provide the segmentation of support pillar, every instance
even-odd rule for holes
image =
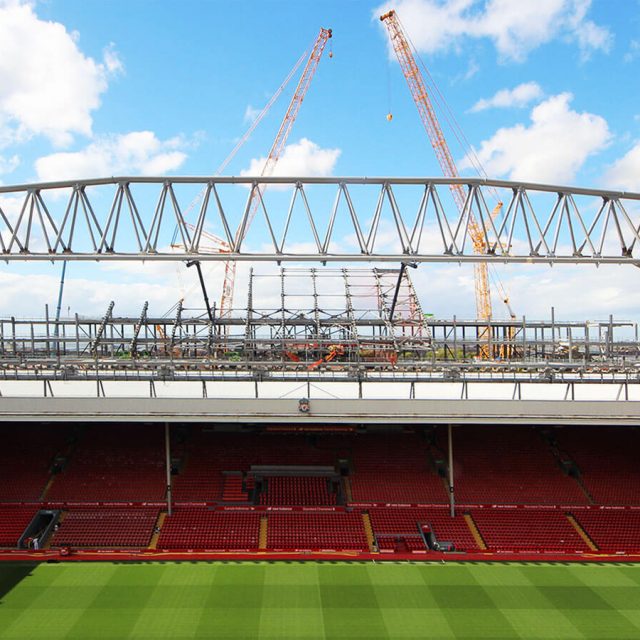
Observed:
[[[449,481],[449,490],[450,512],[451,517],[455,517],[455,504],[454,481],[453,458],[452,424],[448,424],[448,459]]]
[[[170,434],[170,426],[167,421],[165,424],[165,443],[166,465],[166,488],[167,510],[169,516],[172,516],[172,487],[171,464]]]

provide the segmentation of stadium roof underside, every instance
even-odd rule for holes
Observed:
[[[116,178],[7,186],[0,186],[0,254],[3,260],[174,260],[243,261],[370,262],[455,262],[640,264],[640,194],[471,178],[286,178],[120,177]],[[466,203],[461,213],[454,204],[449,186],[460,183],[466,189]],[[215,232],[226,248],[210,248],[208,233]],[[483,238],[474,242],[471,237],[475,224]],[[256,219],[251,219],[255,199],[259,202]]]
[[[344,399],[327,398],[310,400],[308,413],[301,413],[299,399],[267,399],[105,398],[49,398],[2,398],[0,405],[0,418],[6,422],[121,422],[134,423],[167,422],[173,423],[186,422],[235,424],[254,424],[320,426],[336,424],[357,425],[377,424],[382,425],[406,424],[419,425],[441,424],[516,425],[571,425],[638,426],[637,402],[606,401],[490,400]]]

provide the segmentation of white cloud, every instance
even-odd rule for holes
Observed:
[[[439,51],[458,48],[466,39],[491,39],[501,58],[509,60],[521,61],[534,49],[557,38],[577,43],[584,58],[596,50],[608,51],[611,45],[612,36],[608,29],[585,19],[592,0],[538,0],[534,2],[524,2],[519,0],[400,0],[394,3],[385,3],[373,12],[376,17],[392,8],[396,10],[417,50],[424,53],[434,53]]]
[[[531,122],[529,126],[521,124],[499,130],[488,140],[483,141],[477,155],[487,174],[492,177],[506,176],[513,180],[548,182],[556,184],[572,180],[589,156],[605,148],[612,137],[606,120],[600,116],[586,112],[580,113],[570,108],[571,94],[563,93],[551,97],[539,104],[531,112]],[[460,164],[460,169],[468,169],[473,166],[468,155]]]
[[[261,112],[260,108],[256,108],[249,104],[245,110],[244,117],[244,121],[248,123],[253,123]]]
[[[633,61],[640,56],[640,40],[636,39],[630,42],[628,51],[624,56],[624,62],[629,63]]]
[[[519,85],[512,89],[501,89],[490,98],[485,98],[481,99],[471,108],[471,112],[477,112],[491,108],[523,107],[528,105],[529,103],[543,96],[543,90],[537,82],[527,82]]]
[[[69,33],[63,24],[40,20],[31,5],[16,1],[0,3],[0,143],[5,145],[23,140],[35,135],[44,135],[57,145],[64,146],[69,144],[75,134],[90,135],[92,128],[92,112],[99,106],[101,94],[106,90],[110,74],[122,71],[122,65],[112,44],[104,50],[104,62],[98,62],[82,53],[77,44],[77,34]]]
[[[152,131],[139,131],[126,134],[99,137],[84,149],[76,152],[60,152],[39,158],[36,162],[36,170],[40,181],[53,181],[78,178],[101,177],[128,174],[161,175],[175,170],[181,166],[187,157],[183,149],[187,144],[179,137],[163,141],[158,139]]]
[[[203,298],[196,270],[185,266],[184,262],[172,263],[146,262],[112,262],[95,265],[68,263],[65,282],[62,316],[66,316],[68,311],[89,317],[101,317],[111,300],[115,301],[115,314],[138,316],[145,300],[149,302],[149,315],[162,316],[180,299],[184,299],[184,306],[195,314],[204,309]],[[40,268],[38,273],[33,273],[33,268],[26,265],[14,263],[0,270],[0,285],[3,295],[0,305],[0,315],[7,316],[13,314],[19,317],[43,317],[45,303],[49,303],[50,310],[54,309],[59,287],[61,263]],[[219,305],[225,269],[224,262],[202,262],[202,269],[211,303]],[[246,308],[247,283],[250,264],[239,263],[236,274],[236,290],[234,308]],[[272,267],[265,265],[261,269],[261,274]]]
[[[557,319],[607,321],[610,313],[614,313],[614,319],[637,320],[640,306],[640,292],[636,286],[637,274],[635,268],[606,265],[598,267],[583,265],[556,265],[552,268],[542,265],[502,265],[498,267],[500,279],[510,299],[510,304],[518,319],[525,315],[528,321],[550,319],[550,308],[554,306]],[[433,313],[440,318],[451,318],[455,313],[459,319],[470,319],[476,317],[474,273],[472,265],[420,265],[417,270],[411,270],[410,275],[419,297],[423,311]],[[508,319],[510,313],[500,298],[498,287],[491,280],[493,319]]]
[[[104,64],[108,72],[114,75],[124,73],[124,65],[115,47],[115,43],[111,42],[103,51],[103,56]]]
[[[610,167],[605,176],[605,182],[615,188],[632,191],[640,191],[640,140],[621,158],[620,158]]]
[[[18,156],[14,155],[10,157],[5,157],[0,155],[0,175],[3,174],[10,173],[20,164],[20,160]]]
[[[315,176],[322,177],[331,175],[341,152],[339,148],[325,149],[307,138],[302,138],[299,142],[287,145],[272,174],[276,176]],[[261,174],[266,161],[266,157],[252,159],[248,168],[242,171],[240,175],[245,176],[257,176]]]

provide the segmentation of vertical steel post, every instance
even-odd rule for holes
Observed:
[[[171,467],[170,433],[170,427],[168,421],[165,424],[165,443],[166,465],[166,494],[168,515],[172,516],[172,490]]]
[[[552,346],[551,357],[553,358],[556,352],[555,349],[556,332],[555,331],[555,309],[552,305],[551,310],[551,334]]]
[[[453,463],[453,452],[452,429],[452,425],[448,423],[448,458],[449,480],[450,516],[455,518],[455,501],[454,486]]]

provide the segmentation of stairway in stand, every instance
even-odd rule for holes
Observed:
[[[242,472],[223,472],[224,480],[222,498],[222,502],[239,503],[246,503],[249,498],[248,494],[243,487],[243,477]]]

